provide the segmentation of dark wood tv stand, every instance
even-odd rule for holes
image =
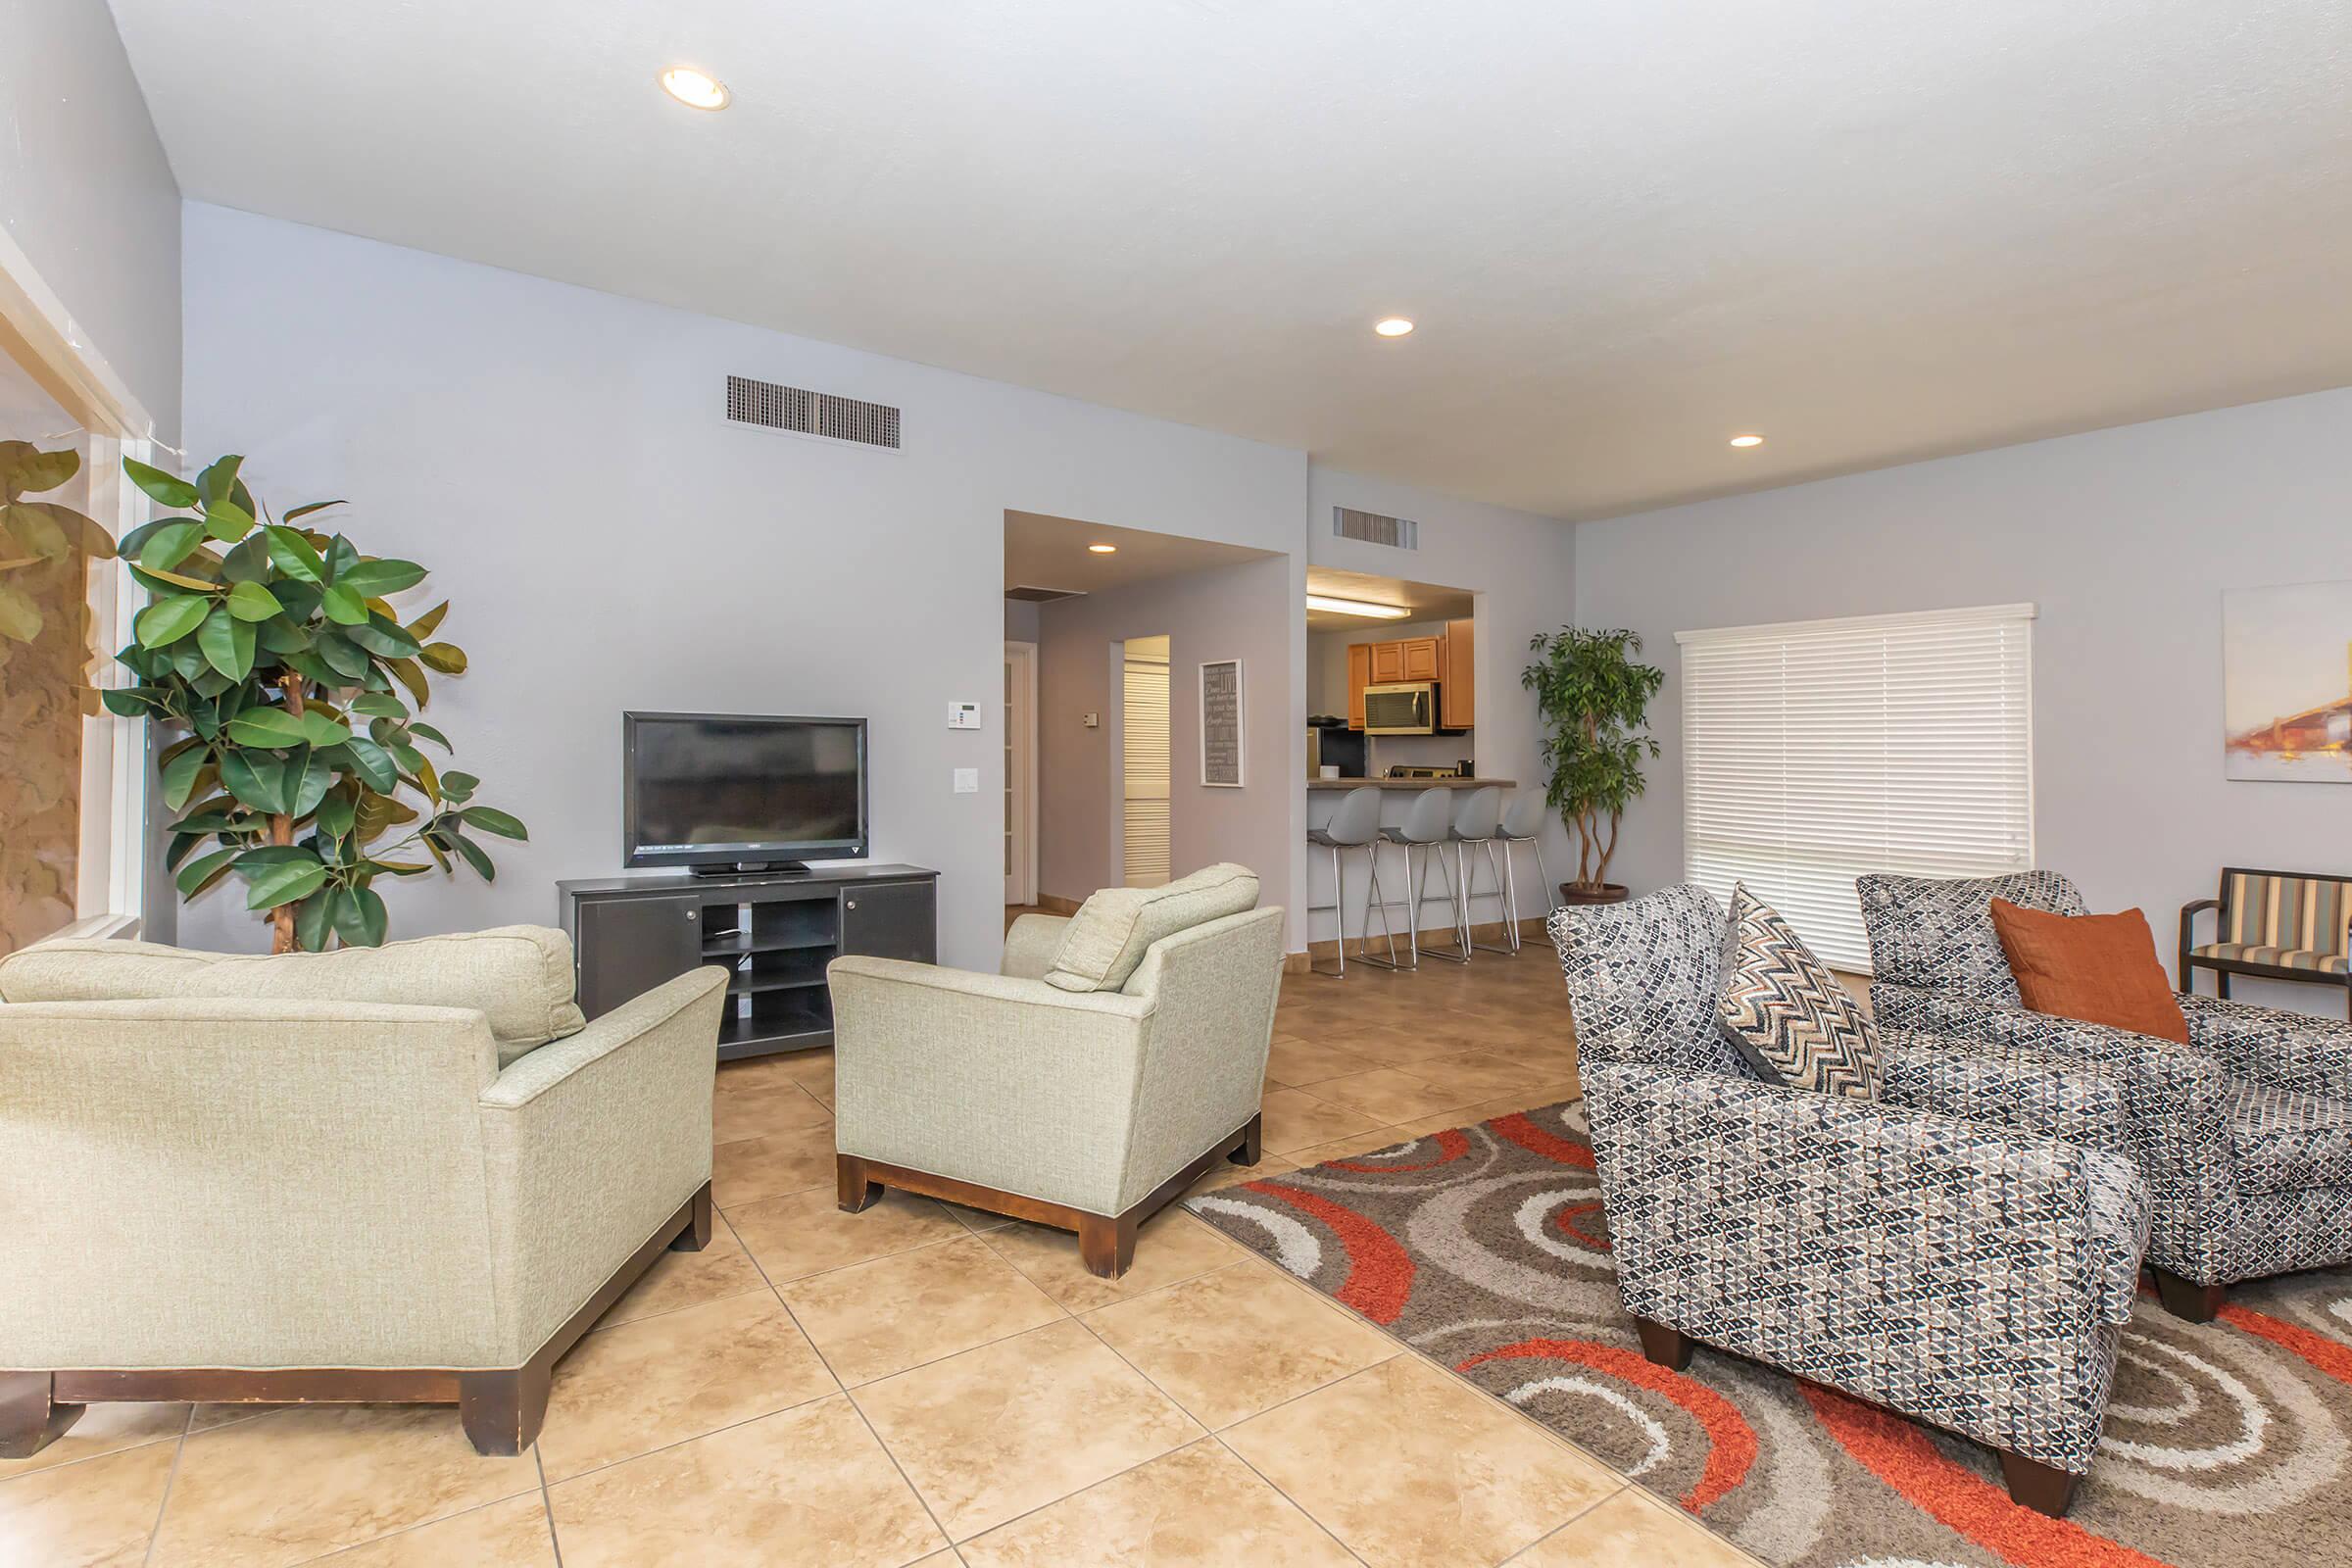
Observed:
[[[579,1003],[590,1019],[697,965],[721,964],[731,971],[717,1054],[723,1059],[825,1047],[832,1043],[832,1013],[823,971],[831,958],[843,953],[936,962],[936,871],[904,864],[859,864],[714,877],[682,872],[559,882],[562,926],[575,945]]]

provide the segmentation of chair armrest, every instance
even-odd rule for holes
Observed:
[[[533,1050],[498,1076],[478,1098],[500,1323],[509,1350],[525,1359],[710,1177],[710,1104],[727,970],[706,966],[666,982],[591,1022],[583,1031]]]
[[[2094,1448],[2121,1325],[2130,1317],[2149,1220],[2149,1195],[2127,1161],[2112,1153],[1922,1111],[1644,1066],[1606,1063],[1586,1070],[1586,1103],[1626,1307],[1708,1342],[2081,1473]],[[2048,1390],[2048,1397],[2020,1402],[1971,1398],[1986,1381]]]
[[[1050,969],[1070,922],[1070,917],[1038,913],[1019,916],[1006,932],[1001,972],[1004,976],[1035,979],[1042,978]]]
[[[2193,1044],[2215,1056],[2231,1075],[2274,1087],[2340,1099],[2352,1099],[2352,1024],[2302,1013],[2255,1006],[2204,996],[2181,995],[2178,999],[2187,1020]]]
[[[2186,991],[2189,981],[2185,960],[2194,944],[2193,937],[2194,916],[2203,911],[2219,911],[2221,905],[2217,898],[2202,898],[2183,905],[2179,914],[2179,951],[2183,962],[2181,973],[2178,977],[2181,989]]]
[[[1885,1031],[1887,1050],[1884,1098],[1888,1103],[1930,1111],[1963,1120],[2121,1152],[2129,1149],[2125,1079],[2108,1067],[2072,1061],[2004,1043],[1918,1035],[1905,1031]]]

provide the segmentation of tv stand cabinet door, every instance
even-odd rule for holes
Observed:
[[[592,1020],[655,987],[697,967],[702,961],[702,898],[689,894],[580,900],[577,911],[580,1006]]]
[[[842,954],[904,959],[928,963],[937,962],[935,896],[933,883],[926,881],[867,884],[841,890],[840,929]]]

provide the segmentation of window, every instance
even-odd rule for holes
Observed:
[[[1868,957],[1853,883],[1862,872],[1891,870],[1957,878],[2020,870],[2033,864],[2030,641],[2032,605],[1681,632],[1687,878],[1725,899],[1740,880],[1781,911],[1824,960],[1838,968],[1867,973]]]

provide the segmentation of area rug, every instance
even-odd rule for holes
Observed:
[[[1518,1114],[1193,1198],[1190,1209],[1385,1330],[1524,1410],[1768,1562],[1793,1568],[2233,1568],[2352,1563],[2352,1270],[2330,1270],[2239,1289],[2215,1324],[2182,1324],[2145,1298],[2126,1336],[2102,1449],[2067,1519],[2058,1522],[2010,1504],[1989,1450],[1704,1346],[1682,1375],[1644,1361],[1618,1299],[1590,1144],[1575,1103]]]

